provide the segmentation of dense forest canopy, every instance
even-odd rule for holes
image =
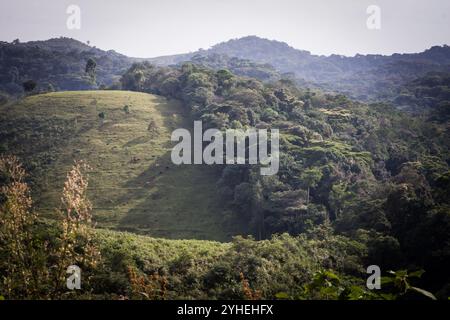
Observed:
[[[243,37],[218,44],[207,50],[203,50],[184,55],[178,55],[149,59],[150,62],[163,65],[169,65],[191,60],[196,56],[202,56],[206,57],[219,55],[238,58],[272,66],[281,74],[287,73],[295,77],[298,84],[303,85],[305,81],[311,86],[330,91],[339,92],[363,101],[388,100],[396,90],[404,84],[428,73],[435,71],[450,72],[450,49],[447,45],[441,46],[435,46],[423,52],[415,54],[394,54],[390,56],[376,55],[357,55],[349,57],[339,55],[321,56],[314,55],[307,51],[295,49],[282,42],[264,39],[254,36]],[[223,68],[228,67],[224,63]],[[259,79],[265,80],[263,76]]]
[[[160,68],[147,63],[133,65],[120,81],[125,89],[159,94],[183,100],[196,119],[201,119],[207,127],[218,128],[272,127],[281,129],[281,163],[278,175],[271,177],[260,176],[252,166],[225,166],[218,184],[222,194],[229,204],[246,217],[257,238],[267,238],[273,234],[287,232],[295,236],[310,231],[316,226],[330,223],[336,231],[368,245],[368,260],[387,266],[421,267],[431,271],[429,277],[439,274],[437,284],[450,262],[448,240],[450,229],[448,193],[449,189],[449,150],[448,121],[433,121],[429,116],[413,117],[385,104],[368,105],[353,101],[342,95],[330,94],[299,88],[290,80],[282,80],[268,84],[249,78],[238,77],[226,70],[214,70],[188,63],[181,66]],[[443,99],[436,104],[448,104],[446,97],[437,95]]]

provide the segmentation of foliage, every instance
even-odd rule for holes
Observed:
[[[0,170],[2,177],[0,220],[0,231],[1,255],[0,272],[1,279],[0,290],[7,299],[19,298],[24,299],[62,298],[64,294],[66,269],[71,265],[76,264],[83,268],[84,279],[89,287],[90,272],[96,267],[100,257],[91,237],[91,223],[90,204],[85,195],[87,185],[87,181],[83,175],[83,163],[76,163],[68,174],[62,197],[62,210],[65,214],[59,225],[50,228],[42,226],[37,214],[33,211],[27,183],[24,182],[25,172],[21,165],[15,157],[0,157]]]
[[[156,67],[148,63],[133,65],[122,78],[122,84],[125,89],[161,94],[161,84],[169,78],[176,82],[179,90],[166,93],[168,97],[181,99],[190,110],[194,119],[201,119],[206,127],[224,129],[235,127],[279,128],[281,132],[281,155],[279,173],[268,179],[257,174],[258,168],[244,165],[234,168],[222,167],[218,185],[226,202],[230,203],[230,209],[238,211],[256,236],[261,239],[276,233],[288,232],[294,236],[329,221],[346,235],[353,236],[361,229],[368,231],[365,240],[370,249],[371,258],[376,256],[384,261],[383,255],[396,255],[397,267],[419,266],[438,270],[442,262],[448,263],[449,256],[445,253],[434,256],[430,253],[439,248],[448,253],[448,205],[448,200],[439,196],[444,190],[433,181],[448,171],[449,156],[448,133],[442,124],[430,121],[428,117],[414,117],[383,104],[367,105],[353,101],[343,95],[329,94],[296,87],[292,82],[283,80],[271,84],[216,71],[187,62],[179,67]],[[431,227],[435,218],[445,222],[437,233]],[[439,240],[433,241],[421,237],[433,231]],[[428,279],[438,289],[441,279]],[[389,248],[385,245],[390,241],[399,245]]]
[[[389,276],[382,278],[382,284],[384,285],[388,284],[392,284],[394,288],[399,293],[400,297],[404,296],[411,292],[417,293],[429,299],[436,300],[436,297],[431,293],[423,289],[415,287],[410,284],[410,279],[415,278],[420,278],[425,271],[424,270],[420,270],[413,272],[408,273],[408,270],[400,270],[396,271],[389,271]]]

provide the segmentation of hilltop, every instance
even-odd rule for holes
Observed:
[[[106,51],[90,46],[74,39],[61,37],[44,41],[35,41],[23,43],[17,42],[9,43],[0,41],[0,90],[12,95],[23,93],[22,82],[29,80],[34,80],[38,86],[36,90],[43,91],[66,90],[84,90],[93,89],[103,86],[109,86],[119,79],[121,74],[133,63],[134,59],[122,55],[112,50]],[[86,74],[85,69],[86,63],[90,58],[96,60],[96,78],[94,83]]]

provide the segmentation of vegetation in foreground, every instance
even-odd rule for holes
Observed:
[[[162,240],[108,230],[95,230],[92,223],[91,204],[87,198],[88,182],[85,173],[89,168],[84,162],[76,162],[67,175],[61,197],[60,220],[50,223],[42,221],[33,208],[29,188],[25,181],[25,172],[16,157],[1,157],[0,170],[2,181],[0,211],[1,226],[0,231],[0,274],[2,278],[0,289],[3,298],[12,299],[196,299],[352,299],[396,299],[415,293],[427,298],[436,299],[431,293],[410,285],[409,277],[420,275],[399,271],[383,282],[393,284],[387,292],[375,293],[365,290],[361,260],[366,246],[342,236],[333,235],[332,230],[325,225],[301,236],[293,237],[285,234],[261,241],[236,236],[232,243],[192,240]],[[75,264],[82,269],[82,290],[69,291],[65,288],[66,267]]]

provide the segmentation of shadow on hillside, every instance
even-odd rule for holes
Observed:
[[[210,166],[174,165],[171,160],[171,149],[176,143],[169,139],[160,146],[167,151],[163,154],[154,158],[154,162],[137,176],[121,183],[120,187],[128,191],[111,200],[112,206],[124,209],[115,228],[121,230],[167,238],[186,239],[201,239],[226,241],[239,232],[234,232],[237,228],[227,217],[225,206],[220,200],[216,187],[216,183],[221,175],[218,169]],[[186,110],[174,104],[168,105],[166,99],[155,101],[155,107],[162,117],[162,127],[171,135],[172,131],[178,128],[192,129],[193,124]],[[140,136],[129,141],[123,147],[136,145],[149,142],[153,137]],[[229,212],[228,216],[233,216]]]

